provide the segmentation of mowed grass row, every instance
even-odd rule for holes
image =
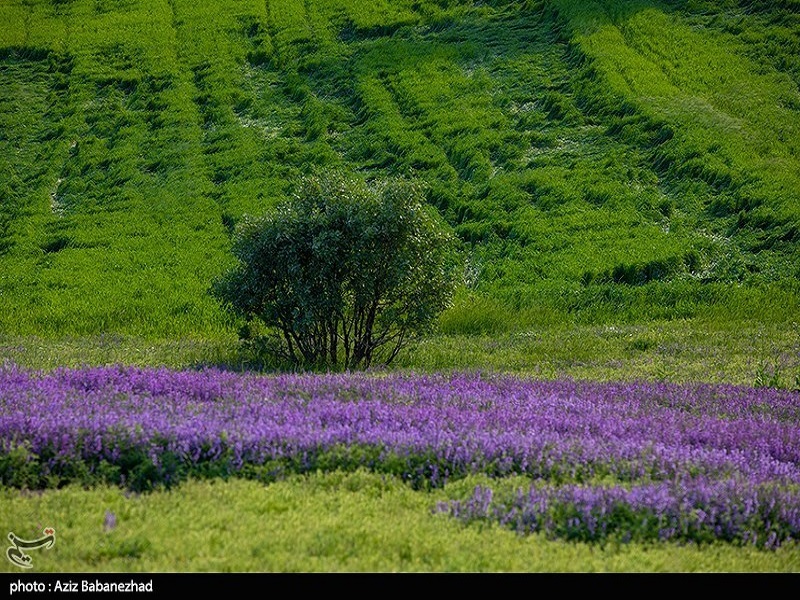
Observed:
[[[373,2],[284,0],[200,3],[179,0],[117,4],[76,0],[66,3],[12,1],[1,6],[0,59],[3,181],[0,208],[0,326],[6,334],[57,337],[111,332],[154,339],[178,335],[227,341],[236,330],[206,293],[211,280],[230,264],[228,235],[244,214],[263,212],[289,193],[293,179],[316,169],[340,168],[374,176],[417,176],[428,182],[428,196],[463,240],[470,267],[465,290],[447,318],[449,332],[466,333],[476,330],[470,307],[476,302],[498,303],[521,326],[702,317],[788,322],[797,308],[797,72],[793,13],[777,5],[773,10],[660,2]]]
[[[24,34],[23,39],[8,40],[4,56],[18,68],[4,71],[8,92],[3,154],[10,172],[15,174],[5,192],[3,207],[16,206],[5,233],[6,252],[3,258],[3,329],[55,335],[66,330],[81,333],[119,329],[131,331],[160,331],[163,335],[221,330],[218,308],[205,297],[205,281],[224,263],[227,238],[208,190],[201,149],[201,134],[190,80],[178,61],[172,10],[168,2],[133,4],[115,12],[91,3],[52,4],[43,2],[28,5],[23,19],[9,21],[6,31]],[[32,83],[30,72],[42,74]],[[25,114],[30,126],[19,120]]]
[[[771,20],[779,25],[766,28],[762,19],[746,17],[746,11],[732,3],[719,7],[713,17],[691,6],[685,16],[665,9],[657,3],[637,1],[588,3],[578,11],[572,2],[555,3],[570,21],[575,41],[601,74],[611,97],[631,104],[639,115],[667,126],[661,132],[655,160],[660,172],[679,181],[685,174],[710,184],[713,195],[705,199],[706,209],[719,216],[738,215],[736,227],[749,231],[735,234],[746,239],[751,249],[771,249],[798,239],[797,171],[798,109],[800,105],[796,74],[792,71],[790,55],[797,40],[784,39],[783,51],[773,45],[776,56],[765,55],[744,32],[745,27],[767,37],[782,25],[787,29],[797,24],[797,16],[776,8]],[[728,24],[728,29],[703,26],[708,22]],[[738,20],[738,30],[730,26],[732,20]]]

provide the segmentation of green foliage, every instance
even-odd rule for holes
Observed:
[[[43,487],[42,472],[38,457],[31,451],[28,445],[11,444],[5,443],[0,454],[0,483],[4,486],[26,489],[35,489]]]
[[[440,312],[448,307],[459,280],[457,248],[454,238],[432,209],[424,204],[422,188],[413,181],[366,182],[337,173],[302,179],[293,198],[263,217],[243,220],[236,232],[232,251],[240,263],[213,286],[213,294],[237,315],[279,331],[282,353],[291,363],[311,367],[357,369],[377,363],[390,364],[410,338],[430,330]]]
[[[467,526],[433,511],[437,502],[469,496],[477,484],[489,484],[486,477],[470,477],[427,492],[415,491],[398,479],[362,470],[353,472],[308,473],[268,484],[244,479],[187,481],[174,491],[139,494],[101,485],[86,489],[76,485],[37,493],[0,488],[0,527],[32,540],[41,532],[41,522],[54,526],[59,537],[53,550],[34,555],[34,571],[59,573],[250,572],[287,573],[291,572],[550,573],[783,573],[796,572],[799,548],[787,545],[774,551],[717,543],[701,546],[695,544],[609,543],[604,546],[578,541],[549,540],[539,535],[521,536],[498,525],[477,523]],[[116,527],[109,531],[102,527],[106,510],[116,514]],[[531,484],[519,477],[508,481],[509,490]],[[0,571],[18,574],[20,569],[3,560]],[[495,489],[502,484],[499,480],[490,482]]]

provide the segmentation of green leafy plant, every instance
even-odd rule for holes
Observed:
[[[412,180],[366,181],[335,173],[301,179],[294,196],[260,218],[245,217],[235,232],[233,250],[239,264],[213,284],[212,293],[228,309],[249,322],[260,321],[279,343],[271,348],[295,365],[325,368],[363,369],[379,362],[389,364],[411,337],[429,331],[441,311],[449,306],[461,275],[455,236],[425,201],[422,185]]]

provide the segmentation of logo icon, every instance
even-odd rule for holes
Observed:
[[[12,545],[7,549],[6,554],[9,561],[16,566],[27,569],[32,567],[32,557],[23,551],[41,548],[51,549],[55,542],[55,529],[51,527],[46,527],[43,531],[43,537],[33,540],[25,540],[17,536],[13,532],[9,532],[8,537]]]

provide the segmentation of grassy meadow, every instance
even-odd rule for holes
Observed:
[[[800,2],[735,0],[377,0],[0,0],[0,363],[42,372],[107,364],[273,374],[281,366],[238,338],[239,324],[208,295],[211,282],[232,265],[231,234],[244,215],[260,215],[287,197],[297,177],[334,168],[369,177],[416,177],[425,183],[427,197],[460,239],[467,266],[463,285],[432,335],[412,342],[388,370],[417,372],[488,371],[548,380],[705,382],[800,392]],[[798,572],[800,561],[797,545],[768,550],[719,542],[703,546],[670,542],[599,544],[520,535],[492,524],[468,524],[431,512],[437,502],[466,495],[482,480],[479,474],[422,492],[387,476],[361,470],[295,475],[269,483],[236,479],[187,481],[174,488],[141,494],[105,484],[37,489],[0,486],[0,525],[29,536],[50,523],[60,532],[55,548],[34,555],[35,571],[263,571]],[[119,518],[114,530],[103,529],[106,510]],[[0,572],[20,571],[4,560]]]
[[[547,539],[542,535],[521,536],[496,524],[466,527],[446,516],[430,514],[436,501],[466,492],[480,480],[463,480],[427,496],[414,491],[398,481],[362,471],[354,473],[313,474],[268,485],[236,478],[228,481],[191,481],[173,491],[133,497],[114,487],[101,486],[88,490],[70,487],[20,499],[18,492],[3,490],[0,500],[10,507],[7,518],[16,523],[32,523],[30,536],[40,534],[34,524],[43,521],[62,523],[52,550],[31,552],[35,572],[252,572],[317,573],[321,572],[442,573],[516,572],[521,573],[785,573],[797,572],[797,550],[766,551],[722,543],[703,546],[642,543],[614,544],[605,546]],[[114,512],[118,524],[111,532],[104,527],[105,511]],[[20,572],[4,561],[0,572]]]

